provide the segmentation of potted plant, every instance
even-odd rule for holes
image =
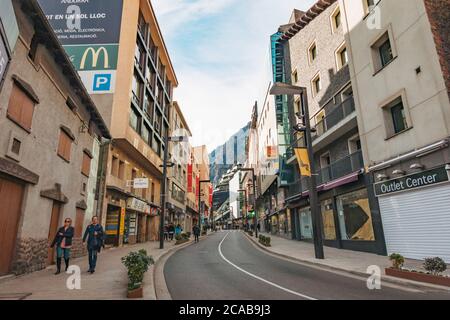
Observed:
[[[399,270],[403,267],[405,260],[403,256],[399,254],[395,253],[392,253],[389,258],[392,263],[392,268]]]
[[[433,275],[438,276],[440,275],[447,270],[447,266],[445,262],[441,258],[437,257],[433,258],[426,258],[423,266],[425,270],[429,272]]]
[[[390,258],[393,263],[393,267],[385,269],[386,275],[387,275],[410,280],[446,286],[450,287],[450,277],[441,275],[447,269],[447,265],[442,259],[438,257],[425,259],[423,266],[427,273],[422,271],[414,270],[406,270],[401,268],[404,262],[404,258],[400,255],[394,254]]]
[[[177,235],[175,238],[176,241],[175,245],[178,245],[188,242],[190,238],[191,237],[187,235],[189,234],[184,233],[183,234]]]
[[[143,298],[143,279],[145,274],[148,270],[150,266],[154,264],[154,261],[152,257],[147,255],[147,250],[141,250],[138,252],[131,252],[126,256],[121,259],[128,271],[128,292],[127,297],[132,299]]]

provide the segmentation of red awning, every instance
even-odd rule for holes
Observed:
[[[361,171],[358,171],[353,173],[333,181],[329,182],[325,184],[323,189],[324,191],[333,189],[340,186],[350,183],[358,181]]]

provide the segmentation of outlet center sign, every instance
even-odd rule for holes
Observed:
[[[47,17],[59,40],[62,44],[90,94],[101,94],[114,93],[115,85],[123,5],[123,0],[37,0]]]

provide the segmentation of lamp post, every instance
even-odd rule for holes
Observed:
[[[258,220],[257,222],[256,207],[256,179],[255,172],[254,168],[244,168],[239,165],[237,166],[237,171],[250,172],[252,173],[253,189],[253,205],[254,219],[254,223],[255,237],[258,238],[258,231],[257,226]]]
[[[311,176],[309,180],[310,184],[309,189],[309,193],[311,209],[313,227],[315,255],[316,259],[324,259],[323,239],[322,234],[323,225],[321,213],[318,202],[318,196],[315,165],[314,162],[314,156],[312,144],[311,126],[310,119],[307,93],[307,89],[304,87],[295,86],[284,83],[275,83],[270,91],[270,95],[300,95],[302,110],[297,115],[299,119],[303,120],[303,126],[296,125],[293,130],[304,132],[306,138],[306,142],[310,165]]]
[[[212,181],[208,180],[200,180],[199,183],[198,190],[199,198],[198,196],[199,204],[199,220],[198,224],[200,229],[200,233],[202,233],[202,226],[201,213],[202,209],[201,196],[202,196],[201,189],[201,185],[204,183],[209,183]]]
[[[237,191],[240,192],[244,193],[244,199],[245,215],[245,220],[247,224],[248,220],[248,205],[247,190],[245,189],[241,189]]]
[[[169,142],[176,142],[180,143],[183,142],[188,141],[188,137],[184,136],[172,137],[169,136],[168,130],[166,130],[164,156],[162,168],[163,168],[163,179],[161,189],[161,205],[162,209],[160,219],[160,249],[164,249],[164,224],[165,220],[166,202],[166,196],[167,182],[166,184],[167,176],[167,167],[173,167],[175,163],[169,163],[168,160],[169,146]]]

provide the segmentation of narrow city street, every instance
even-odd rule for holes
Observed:
[[[168,288],[173,300],[271,300],[275,299],[286,300],[350,300],[369,299],[373,300],[436,299],[450,299],[450,292],[428,289],[420,290],[384,283],[381,290],[367,290],[366,280],[352,275],[344,276],[298,264],[269,255],[254,246],[241,231],[223,231],[212,235],[198,244],[190,246],[174,254],[166,263],[164,272]]]

